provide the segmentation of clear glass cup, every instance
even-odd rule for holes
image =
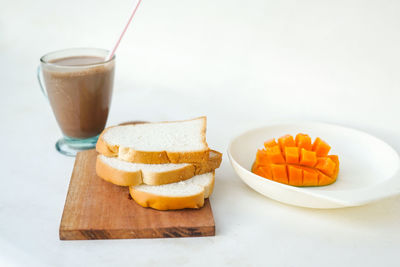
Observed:
[[[75,156],[77,152],[95,147],[99,135],[106,125],[112,97],[115,63],[115,56],[109,60],[105,60],[109,53],[107,50],[94,48],[73,48],[49,53],[41,57],[39,66],[37,72],[38,81],[43,93],[48,99],[59,126],[63,134],[63,138],[57,141],[56,148],[60,153],[70,156]]]

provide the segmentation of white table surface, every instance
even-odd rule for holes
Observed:
[[[203,115],[208,115],[208,142],[210,146],[225,153],[221,168],[217,171],[215,191],[211,198],[216,226],[216,236],[199,238],[78,241],[59,241],[58,230],[74,159],[60,155],[54,148],[54,143],[61,135],[48,104],[39,91],[34,72],[40,56],[50,51],[71,47],[93,46],[109,48],[126,18],[131,1],[77,1],[12,1],[2,0],[0,12],[0,115],[1,176],[0,181],[0,266],[314,266],[400,266],[400,196],[361,207],[332,210],[317,210],[288,206],[266,198],[247,187],[233,172],[225,152],[230,139],[243,130],[281,120],[305,120],[329,122],[365,130],[387,142],[400,152],[400,74],[400,1],[321,1],[209,0],[165,1],[145,0],[117,53],[117,69],[112,107],[108,125],[128,120],[146,120],[153,121],[185,119]]]

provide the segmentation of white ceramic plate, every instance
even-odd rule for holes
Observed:
[[[340,126],[328,124],[308,123],[301,123],[272,125],[248,131],[238,136],[232,140],[228,148],[228,156],[235,171],[245,183],[258,192],[270,198],[292,205],[314,208],[337,208],[364,205],[400,193],[400,158],[396,151],[386,143],[379,139],[364,132]],[[295,187],[275,182],[261,177],[251,172],[251,166],[255,158],[257,149],[262,148],[264,141],[287,134],[295,135],[300,132],[307,133],[314,139],[320,137],[333,147],[330,153],[339,155],[340,167],[339,175],[336,182],[332,185],[319,187]]]

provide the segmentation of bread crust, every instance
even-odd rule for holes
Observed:
[[[159,210],[177,210],[181,209],[190,208],[196,209],[201,208],[204,204],[204,190],[198,194],[190,196],[178,197],[174,197],[162,196],[137,190],[136,191],[134,186],[129,187],[130,194],[133,199],[137,203],[143,207],[148,207]]]
[[[107,129],[109,129],[116,126],[112,126],[103,130],[103,131],[100,135],[96,144],[96,151],[101,154],[105,156],[111,157],[115,157],[119,155],[118,154],[119,147],[115,145],[114,146],[109,144],[105,142],[103,138],[102,138]]]
[[[185,163],[202,162],[207,161],[209,157],[209,153],[210,149],[206,149],[202,151],[182,152],[158,151],[141,151],[135,150],[129,147],[124,147],[117,145],[112,145],[108,143],[103,139],[103,135],[111,128],[119,126],[112,126],[107,128],[103,131],[99,137],[96,147],[97,152],[106,156],[111,157],[118,157],[123,160],[130,162],[136,163],[153,164],[176,163]],[[204,122],[202,132],[202,140],[206,147],[208,147],[206,140],[206,132],[207,118],[205,116],[193,119],[192,120],[204,118]],[[180,122],[191,121],[191,120],[184,120]],[[170,123],[168,122],[160,122],[163,123]]]
[[[204,200],[210,196],[213,191],[214,186],[215,182],[215,175],[213,171],[213,177],[211,183],[205,186],[203,191],[198,194],[192,195],[193,196],[175,197],[158,195],[151,193],[141,191],[135,189],[135,186],[130,186],[129,189],[130,194],[134,201],[143,207],[148,207],[159,210],[176,210],[188,208],[198,209],[204,206]]]
[[[222,161],[222,156],[223,154],[215,150],[210,150],[210,155],[213,154],[215,154],[215,156],[210,156],[208,160],[207,163],[208,164],[202,163],[192,163],[195,167],[195,175],[203,174],[206,173],[211,172],[219,168]]]
[[[206,199],[210,197],[214,189],[215,181],[215,172],[213,172],[213,178],[210,184],[205,187],[205,193],[204,198]]]
[[[140,172],[128,172],[117,169],[114,168],[109,165],[104,163],[100,158],[98,154],[96,161],[96,174],[101,178],[107,181],[120,186],[138,185],[142,183],[142,176]]]
[[[98,176],[107,181],[120,186],[135,186],[143,183],[149,185],[159,185],[177,182],[189,179],[196,175],[212,172],[220,166],[222,159],[222,153],[216,151],[212,151],[214,155],[206,162],[189,164],[181,168],[163,172],[156,172],[139,170],[132,172],[122,170],[114,168],[104,162],[100,157],[100,155],[97,156],[96,165],[96,172]]]

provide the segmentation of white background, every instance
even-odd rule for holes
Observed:
[[[108,125],[128,120],[146,120],[153,121],[185,119],[201,115],[208,115],[208,142],[210,146],[225,153],[229,140],[242,131],[274,121],[299,119],[334,123],[368,131],[400,150],[399,102],[400,98],[400,1],[354,1],[239,0],[168,1],[144,0],[117,53],[117,68],[113,100]],[[0,0],[0,104],[1,124],[0,230],[0,266],[160,266],[165,265],[228,266],[400,266],[400,197],[395,197],[362,207],[334,210],[313,210],[284,205],[259,195],[243,184],[232,170],[226,156],[217,174],[215,192],[211,198],[217,230],[216,237],[169,239],[81,241],[58,241],[58,230],[74,159],[60,155],[54,150],[54,143],[61,134],[46,100],[40,93],[35,74],[40,56],[51,51],[72,47],[92,47],[111,48],[128,15],[133,1],[100,1]]]

